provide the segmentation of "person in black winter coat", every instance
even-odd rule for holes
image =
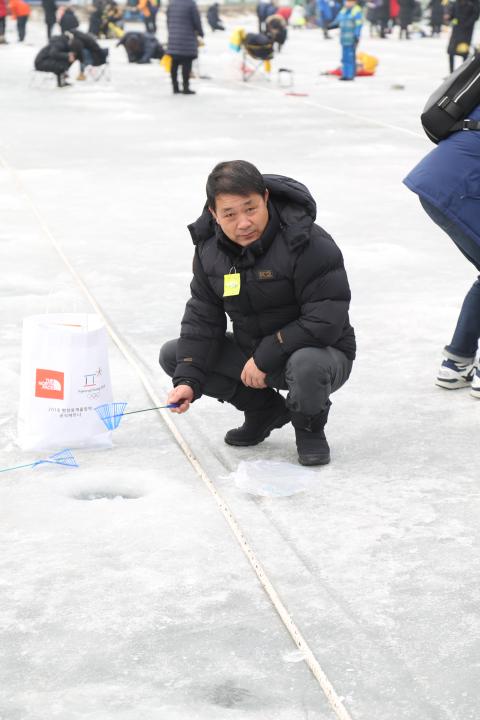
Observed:
[[[127,32],[116,45],[118,46],[124,46],[126,51],[129,63],[133,63],[144,64],[149,63],[151,59],[161,59],[165,54],[162,46],[154,35],[149,33],[131,32]]]
[[[400,7],[399,14],[399,23],[400,25],[399,38],[405,37],[406,39],[410,39],[409,27],[412,22],[415,8],[415,0],[398,0],[399,6]]]
[[[96,37],[100,36],[102,30],[103,18],[106,6],[106,0],[92,0],[92,5],[93,9],[90,15],[89,22],[88,32],[92,34]]]
[[[445,8],[442,0],[430,0],[429,4],[427,5],[427,9],[430,9],[430,16],[431,36],[434,37],[440,35],[442,27],[444,20],[444,12]]]
[[[191,296],[186,305],[179,339],[165,343],[160,352],[160,365],[173,379],[174,388],[168,396],[168,403],[179,403],[171,412],[183,413],[203,394],[226,401],[245,413],[242,427],[226,432],[225,443],[236,446],[257,445],[273,430],[291,422],[295,429],[299,462],[306,465],[327,464],[331,458],[324,432],[330,406],[330,395],[344,384],[349,376],[355,354],[355,336],[349,320],[350,291],[341,252],[331,237],[315,223],[316,205],[307,188],[293,179],[276,175],[261,175],[257,168],[245,161],[232,161],[218,164],[210,174],[207,183],[207,203],[200,217],[189,228],[195,248]],[[228,314],[233,326],[233,334],[226,332]],[[275,389],[289,390],[286,401]]]
[[[189,84],[193,61],[198,55],[198,38],[204,36],[202,24],[198,8],[194,0],[170,0],[167,10],[168,54],[172,57],[171,74],[172,85],[174,94],[180,93],[178,82],[178,68],[182,68],[183,94],[191,95],[196,93],[190,89]]]
[[[79,21],[76,15],[72,9],[64,6],[60,6],[57,13],[57,20],[60,26],[62,33],[71,32],[79,27]]]
[[[386,39],[388,36],[387,32],[390,20],[390,4],[389,0],[379,0],[376,12],[376,17],[378,25],[379,31],[379,35],[381,39]]]
[[[56,14],[57,8],[55,0],[40,0],[44,11],[45,18],[45,22],[47,27],[47,37],[49,41],[52,34],[52,30],[56,22]]]
[[[225,30],[225,27],[221,21],[219,15],[219,3],[216,2],[209,6],[207,10],[207,20],[212,31],[218,30],[223,31]]]
[[[479,0],[455,0],[449,11],[450,22],[452,30],[447,50],[449,57],[449,66],[450,72],[454,72],[454,59],[456,55],[461,57],[463,61],[467,59],[470,49],[474,26],[479,16],[480,8]]]
[[[56,75],[58,87],[63,87],[69,85],[66,79],[66,74],[69,68],[79,57],[79,49],[74,47],[73,38],[66,35],[53,36],[47,46],[41,49],[37,55],[34,62],[34,66],[37,71],[52,73]]]

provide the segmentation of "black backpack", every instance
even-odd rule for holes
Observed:
[[[463,62],[458,69],[447,78],[444,82],[429,98],[421,116],[422,125],[427,135],[435,144],[448,137],[451,133],[461,130],[480,130],[480,121],[473,120],[468,118],[469,113],[480,103],[480,53]]]

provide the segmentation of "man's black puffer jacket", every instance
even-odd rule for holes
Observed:
[[[174,386],[186,380],[193,385],[196,399],[200,396],[208,368],[213,370],[226,330],[226,312],[231,319],[235,338],[248,359],[253,356],[258,368],[268,374],[281,370],[289,356],[299,348],[332,346],[342,351],[350,359],[355,358],[355,336],[348,317],[350,291],[341,252],[331,237],[315,223],[316,204],[305,186],[291,178],[265,174],[264,179],[269,192],[269,222],[262,236],[245,249],[228,239],[217,225],[206,207],[198,220],[189,227],[195,248],[191,294],[185,310],[177,352],[177,366],[174,378]],[[224,298],[224,275],[235,272],[241,275],[240,295]]]

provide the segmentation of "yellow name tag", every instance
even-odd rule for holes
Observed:
[[[228,274],[224,275],[224,292],[223,297],[226,297],[239,295],[240,291],[240,277],[241,277],[239,273],[235,273],[233,274]]]

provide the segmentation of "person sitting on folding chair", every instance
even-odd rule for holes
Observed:
[[[242,77],[244,81],[250,79],[263,64],[265,71],[270,72],[270,61],[274,55],[274,41],[270,36],[264,33],[246,33],[244,28],[238,27],[232,33],[230,39],[230,48],[236,52],[243,52],[243,60],[241,66]],[[246,61],[248,56],[260,62],[253,69]]]
[[[244,48],[248,55],[255,59],[262,60],[271,60],[274,54],[273,47],[273,41],[271,37],[264,33],[246,33],[243,44]]]
[[[41,49],[35,58],[34,63],[35,70],[40,72],[53,73],[56,77],[58,87],[64,87],[70,85],[67,79],[68,68],[80,57],[80,51],[79,46],[75,46],[73,37],[70,33],[58,36],[53,36],[45,47]]]
[[[123,33],[123,12],[115,0],[93,0],[94,11],[91,15],[88,31],[96,37],[103,37],[107,38],[114,37],[120,37]]]

